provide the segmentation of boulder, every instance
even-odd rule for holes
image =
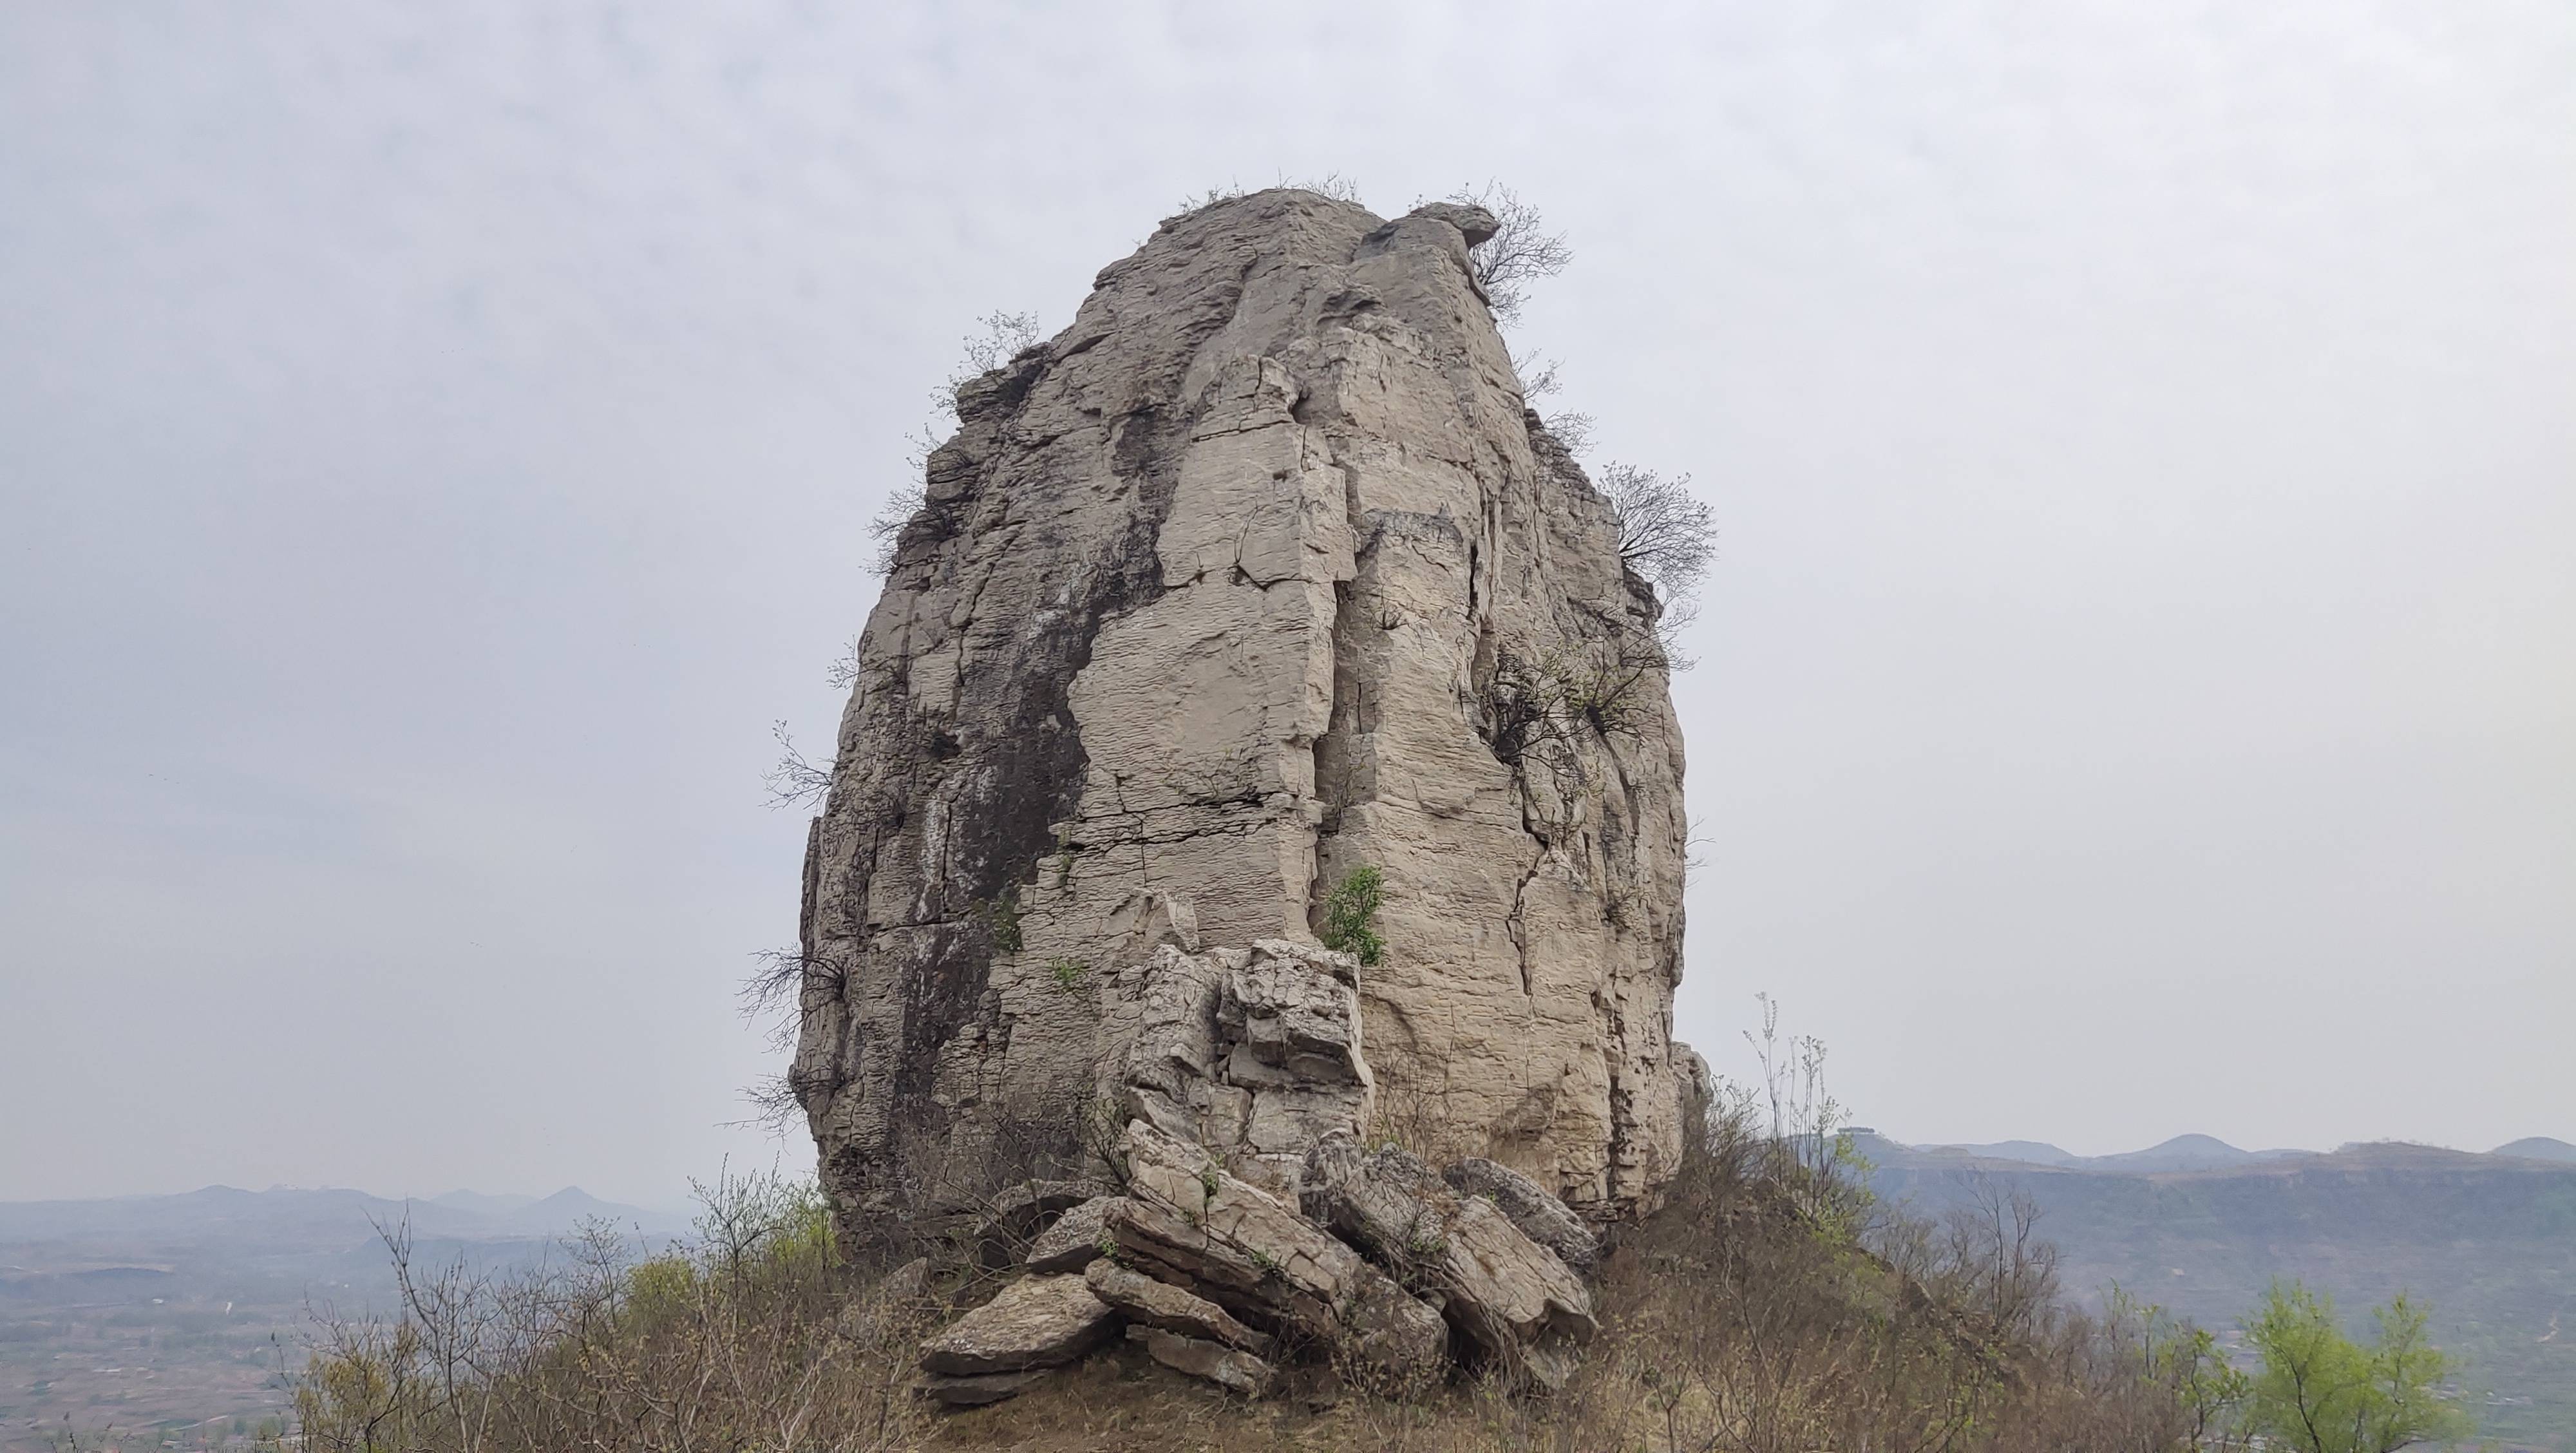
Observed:
[[[1141,1344],[1156,1361],[1175,1370],[1214,1382],[1246,1397],[1259,1397],[1268,1388],[1273,1372],[1268,1363],[1248,1353],[1215,1342],[1188,1337],[1157,1327],[1130,1325],[1127,1339]]]
[[[1443,1172],[1443,1180],[1463,1197],[1489,1200],[1522,1233],[1553,1252],[1577,1272],[1587,1272],[1596,1264],[1600,1249],[1598,1233],[1561,1200],[1527,1176],[1489,1159],[1472,1158],[1456,1163]]]
[[[1306,1212],[1359,1246],[1408,1286],[1440,1300],[1447,1319],[1522,1386],[1551,1390],[1563,1384],[1598,1329],[1587,1290],[1564,1260],[1520,1231],[1493,1202],[1461,1197],[1411,1153],[1391,1147],[1365,1154],[1349,1135],[1335,1134],[1317,1146],[1306,1167]]]
[[[1272,1339],[1237,1320],[1217,1304],[1181,1288],[1103,1259],[1093,1261],[1086,1270],[1086,1281],[1093,1294],[1135,1324],[1145,1324],[1201,1341],[1214,1342],[1261,1358],[1271,1355]]]
[[[921,1346],[921,1366],[930,1373],[954,1378],[1049,1368],[1074,1362],[1113,1336],[1119,1321],[1117,1313],[1094,1296],[1080,1275],[1027,1277],[1012,1283],[991,1301],[967,1313]]]
[[[1104,1230],[1104,1215],[1117,1196],[1094,1197],[1067,1210],[1033,1240],[1024,1264],[1031,1274],[1048,1274],[1080,1271],[1096,1258]]]
[[[1268,1193],[1224,1171],[1206,1149],[1175,1140],[1141,1121],[1129,1125],[1126,1141],[1131,1197],[1107,1211],[1106,1224],[1122,1255],[1155,1278],[1189,1288],[1256,1326],[1295,1334],[1344,1350],[1393,1379],[1427,1378],[1443,1364],[1448,1332],[1437,1310],[1408,1294],[1346,1245]]]

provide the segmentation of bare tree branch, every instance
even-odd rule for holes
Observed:
[[[1540,212],[1509,188],[1490,181],[1481,188],[1461,187],[1446,200],[1484,208],[1494,216],[1499,226],[1495,236],[1471,250],[1470,264],[1496,318],[1506,325],[1517,324],[1531,281],[1558,275],[1572,262],[1573,254],[1563,233],[1545,230]]]
[[[1668,478],[1640,466],[1612,463],[1601,471],[1600,486],[1618,515],[1621,529],[1620,554],[1623,562],[1660,588],[1669,600],[1692,597],[1714,554],[1715,530],[1712,508],[1689,491],[1687,474]]]
[[[806,758],[794,744],[784,719],[774,722],[773,735],[781,750],[780,758],[764,775],[772,806],[778,808],[802,807],[809,808],[820,804],[828,796],[834,764],[829,758],[818,764]]]

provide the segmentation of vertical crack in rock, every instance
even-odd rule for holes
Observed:
[[[1303,939],[1328,885],[1363,863],[1385,876],[1384,957],[1356,987],[1376,1073],[1415,1094],[1428,1151],[1490,1155],[1596,1215],[1650,1201],[1678,1149],[1680,1101],[1668,1015],[1680,928],[1681,803],[1678,734],[1652,638],[1654,598],[1622,568],[1609,509],[1527,408],[1466,258],[1473,213],[1436,206],[1390,221],[1313,193],[1277,189],[1170,218],[1136,253],[1104,269],[1066,332],[959,389],[960,430],[928,459],[924,498],[865,630],[828,804],[810,837],[802,926],[811,975],[794,1071],[834,1203],[850,1230],[972,1166],[999,1166],[1036,1147],[1073,1152],[1077,1125],[1138,1030],[1116,987],[1152,946],[1147,924],[1186,918],[1210,946]],[[1603,662],[1634,663],[1611,729],[1558,712],[1542,746],[1558,770],[1537,770],[1497,708],[1506,663],[1582,677]]]

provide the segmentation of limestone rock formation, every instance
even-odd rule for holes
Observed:
[[[1337,1132],[1314,1147],[1306,1176],[1306,1212],[1434,1298],[1454,1325],[1478,1346],[1487,1360],[1525,1384],[1551,1390],[1563,1386],[1598,1329],[1588,1291],[1563,1260],[1525,1235],[1490,1200],[1460,1196],[1418,1158],[1394,1146],[1365,1154],[1349,1135]]]
[[[1103,1260],[1093,1262],[1086,1272],[1086,1281],[1095,1296],[1131,1321],[1202,1341],[1215,1342],[1262,1358],[1270,1354],[1273,1339],[1240,1323],[1221,1307],[1184,1289]]]
[[[1294,1203],[1307,1150],[1326,1133],[1363,1131],[1372,1117],[1373,1080],[1363,1049],[1362,1013],[1356,987],[1360,966],[1348,956],[1283,940],[1259,940],[1248,950],[1222,948],[1190,955],[1166,943],[1143,963],[1123,971],[1106,995],[1103,1018],[1126,1048],[1116,1084],[1103,1086],[1102,1097],[1122,1114],[1208,1149],[1230,1170]]]
[[[1218,985],[1235,1045],[1200,1083],[1251,1092],[1240,1142],[1266,1157],[1262,1072],[1342,1059],[1330,1037],[1353,1002],[1349,1064],[1369,1068],[1279,1126],[1283,1143],[1350,1109],[1378,1118],[1439,1159],[1490,1156],[1592,1216],[1648,1202],[1678,1157],[1681,1077],[1669,1025],[1681,946],[1682,760],[1647,583],[1623,566],[1612,511],[1530,411],[1468,260],[1494,219],[1445,203],[1391,221],[1311,192],[1277,189],[1171,218],[1135,254],[1104,269],[1068,329],[959,389],[960,431],[929,457],[925,490],[862,638],[827,804],[809,834],[801,931],[806,974],[794,1084],[820,1148],[824,1181],[851,1230],[953,1171],[1042,1140],[1074,1151],[1136,1046],[1120,980],[1158,951],[1251,954]],[[1260,974],[1314,961],[1265,944],[1311,945],[1332,885],[1361,864],[1384,874],[1383,956],[1322,1000],[1292,1000]]]
[[[1525,1176],[1486,1158],[1467,1158],[1442,1172],[1446,1183],[1463,1197],[1481,1198],[1493,1204],[1521,1233],[1550,1250],[1576,1272],[1590,1272],[1599,1257],[1600,1241],[1595,1230],[1550,1193]]]
[[[1012,1283],[990,1302],[966,1315],[923,1345],[922,1365],[930,1374],[957,1377],[1042,1370],[1074,1362],[1117,1332],[1117,1313],[1092,1295],[1082,1275],[1031,1276]]]
[[[1190,1288],[1257,1326],[1343,1351],[1398,1381],[1421,1380],[1445,1370],[1448,1333],[1439,1312],[1409,1293],[1350,1247],[1266,1192],[1219,1169],[1206,1149],[1177,1141],[1141,1121],[1130,1125],[1125,1146],[1131,1173],[1130,1200],[1111,1209],[1106,1222],[1121,1254],[1159,1279]]]
[[[1104,1196],[1090,1199],[1067,1210],[1033,1239],[1023,1263],[1026,1270],[1035,1274],[1082,1271],[1094,1257],[1105,1232],[1105,1216],[1116,1198]]]

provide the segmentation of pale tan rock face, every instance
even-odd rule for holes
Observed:
[[[1278,190],[1220,203],[1169,221],[1134,255],[1105,269],[1069,329],[960,391],[961,431],[930,458],[926,493],[865,632],[829,801],[809,840],[803,935],[809,970],[794,1079],[820,1149],[826,1186],[850,1219],[1027,1142],[1075,1146],[1149,1009],[1118,992],[1157,947],[1238,951],[1266,938],[1312,943],[1326,892],[1353,866],[1382,870],[1385,954],[1356,980],[1378,1127],[1437,1161],[1488,1155],[1590,1214],[1614,1214],[1650,1200],[1679,1153],[1680,1082],[1669,1023],[1681,945],[1682,751],[1653,637],[1653,593],[1622,566],[1610,510],[1530,414],[1466,259],[1474,209],[1431,208],[1391,223],[1314,193]]]

